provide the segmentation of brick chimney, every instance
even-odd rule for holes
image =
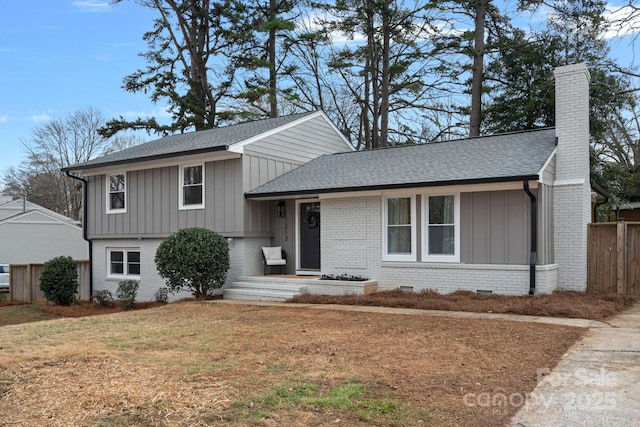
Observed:
[[[556,129],[557,145],[555,169],[555,179],[553,187],[554,243],[554,263],[559,265],[557,289],[582,291],[586,290],[587,280],[587,226],[591,219],[591,193],[589,167],[589,91],[590,75],[585,64],[580,63],[556,68],[554,72],[555,79]]]

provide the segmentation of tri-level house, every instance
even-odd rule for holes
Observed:
[[[224,297],[242,297],[241,289],[254,288],[253,299],[276,298],[268,290],[296,285],[299,292],[342,293],[399,288],[416,291],[427,288],[446,293],[459,289],[517,295],[550,292],[556,289],[585,290],[587,274],[587,228],[591,211],[591,190],[589,178],[589,72],[582,63],[556,69],[556,127],[453,141],[356,152],[322,111],[245,123],[222,128],[170,136],[67,168],[66,172],[85,181],[87,211],[85,225],[88,238],[92,241],[93,289],[115,289],[119,280],[129,277],[140,281],[140,298],[150,298],[163,283],[152,261],[161,240],[182,227],[205,227],[221,233],[230,243],[231,264]],[[285,278],[263,275],[262,246],[281,246],[288,255]],[[321,274],[362,276],[371,279],[358,287],[353,283],[318,279]]]

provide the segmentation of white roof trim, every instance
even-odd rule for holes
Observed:
[[[230,152],[243,154],[244,150],[244,146],[263,139],[269,136],[274,135],[292,127],[297,126],[305,122],[318,117],[322,117],[333,129],[336,133],[353,152],[355,149],[333,123],[323,111],[320,110],[288,123],[275,128],[242,141],[237,142],[231,145],[228,150]]]
[[[16,217],[20,214],[31,212],[40,212],[58,220],[62,222],[67,222],[80,224],[80,222],[67,217],[63,215],[43,207],[33,202],[26,200],[27,203],[26,208],[26,212],[22,210],[23,199],[15,199],[17,200],[0,205],[0,210],[8,210],[7,207],[12,206],[19,205],[20,207],[19,211],[6,218],[12,218]],[[18,209],[12,209],[8,211],[18,211]]]
[[[198,154],[185,156],[178,153],[176,156],[155,160],[131,161],[125,164],[124,163],[116,165],[100,167],[77,171],[78,174],[85,177],[98,175],[113,174],[117,171],[120,172],[129,172],[168,167],[177,167],[181,164],[194,162],[207,163],[241,158],[240,154],[236,153],[230,153],[227,151],[216,151],[205,154]]]
[[[77,230],[82,230],[80,226],[80,222],[75,221],[67,218],[63,216],[66,220],[61,220],[58,218],[59,214],[52,215],[49,212],[41,210],[32,210],[20,213],[4,219],[0,221],[0,226],[8,223],[23,224],[36,224],[65,225],[73,228]],[[35,214],[42,215],[51,219],[51,221],[29,221],[21,222],[16,220],[34,215]]]
[[[543,183],[543,178],[545,169],[547,168],[549,164],[556,154],[557,152],[557,146],[556,146],[542,167],[538,173],[539,177],[539,182]],[[551,184],[553,183],[549,183],[547,184]],[[554,173],[555,175],[555,170]]]

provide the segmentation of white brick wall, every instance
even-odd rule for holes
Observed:
[[[271,238],[233,238],[230,242],[229,246],[230,250],[230,269],[227,276],[227,280],[224,286],[225,287],[237,280],[241,276],[263,275],[263,269],[262,246],[270,246]]]
[[[517,295],[529,294],[529,265],[488,265],[444,263],[398,262],[382,262],[382,197],[362,197],[362,198],[328,199],[322,201],[323,222],[321,243],[322,257],[322,273],[358,275],[377,281],[379,290],[412,287],[414,292],[424,289],[432,289],[444,294],[458,290],[489,290],[495,293]],[[549,293],[556,289],[558,265],[536,266],[536,293]],[[318,289],[309,289],[314,293]]]
[[[556,180],[553,186],[554,220],[554,262],[560,266],[558,273],[558,288],[562,289],[582,291],[586,290],[587,278],[587,227],[591,217],[591,194],[589,174],[589,74],[585,64],[576,64],[555,69],[556,87],[556,133],[558,140],[556,167]]]
[[[162,239],[115,239],[111,240],[93,240],[93,283],[94,291],[104,289],[108,290],[115,296],[120,279],[107,278],[107,248],[140,249],[141,265],[140,284],[136,301],[155,301],[155,294],[158,288],[166,286],[164,279],[160,277],[156,269],[154,258]],[[262,262],[261,247],[270,244],[270,238],[234,238],[230,245],[230,269],[227,276],[226,286],[242,275],[253,275],[262,274]],[[182,292],[169,295],[171,301],[192,297],[190,292]]]
[[[111,240],[93,240],[93,267],[92,271],[93,279],[93,291],[106,289],[110,291],[115,298],[120,279],[107,278],[108,265],[107,248],[140,249],[141,272],[139,282],[140,284],[136,301],[155,301],[155,292],[161,287],[165,287],[165,281],[159,275],[156,269],[154,258],[157,249],[162,239],[115,239]],[[182,292],[178,294],[169,295],[171,301],[193,296],[188,292]]]
[[[376,197],[334,199],[322,200],[321,257],[322,273],[336,275],[345,274],[365,276],[373,279],[378,275],[382,253],[381,218],[381,197]]]
[[[392,289],[402,285],[412,287],[414,292],[426,289],[434,290],[443,294],[449,293],[459,290],[463,290],[475,292],[479,290],[491,291],[492,293],[510,295],[526,295],[529,291],[529,265],[454,264],[397,263],[384,263],[381,270],[381,276],[378,280],[378,289]],[[536,294],[547,293],[555,290],[558,265],[546,265],[536,267]]]
[[[556,180],[561,181],[581,179],[589,180],[589,84],[590,78],[588,70],[584,64],[576,64],[567,66],[559,67],[554,71],[556,91],[555,103],[556,131],[558,142],[556,164]]]

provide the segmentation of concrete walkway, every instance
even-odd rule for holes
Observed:
[[[640,303],[619,315],[602,322],[583,319],[556,318],[490,313],[476,313],[363,306],[304,304],[252,301],[214,300],[219,304],[249,304],[263,306],[280,306],[292,308],[296,307],[319,310],[353,311],[394,314],[440,316],[445,317],[502,320],[564,325],[589,328],[583,339],[572,346],[550,373],[542,367],[538,370],[539,383],[526,399],[519,395],[513,402],[521,408],[511,421],[512,427],[636,426],[640,427]]]
[[[513,417],[511,425],[520,427],[547,426],[640,426],[640,304],[636,303],[632,308],[608,320],[606,327],[591,327],[582,340],[572,346],[556,367],[547,375],[539,371],[540,381],[518,413]]]

